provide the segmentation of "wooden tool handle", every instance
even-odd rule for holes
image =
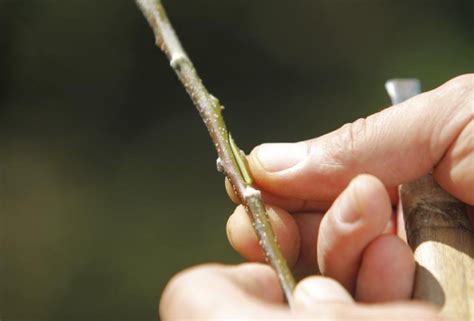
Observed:
[[[403,185],[401,189],[401,198],[407,235],[407,241],[413,250],[417,264],[413,295],[414,299],[425,300],[442,307],[442,314],[454,321],[474,321],[474,233],[468,217],[467,206],[443,190],[434,180],[430,174],[411,183]]]

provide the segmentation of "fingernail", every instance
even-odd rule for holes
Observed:
[[[266,172],[276,172],[288,169],[296,165],[306,158],[308,154],[308,148],[306,143],[301,142],[299,143],[284,143],[264,144],[257,147],[256,152],[257,159]]]
[[[342,221],[346,223],[354,223],[359,220],[362,215],[363,208],[362,208],[358,192],[359,188],[363,188],[356,177],[349,185],[344,194],[342,198],[339,202],[340,204],[337,209],[339,216]]]

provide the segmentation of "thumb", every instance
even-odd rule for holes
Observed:
[[[433,170],[433,175],[441,186],[456,197],[469,204],[474,205],[474,194],[472,190],[474,183],[474,73],[455,78],[436,89],[417,96],[401,104],[396,105],[363,119],[358,120],[324,136],[306,141],[295,143],[264,144],[255,148],[249,156],[249,164],[256,183],[264,190],[280,196],[319,201],[332,201],[356,175],[363,173],[371,174],[381,179],[387,187],[395,186],[415,179]]]
[[[261,264],[248,263],[234,266],[230,266],[215,264],[207,264],[194,267],[181,272],[172,278],[166,287],[162,295],[159,310],[161,320],[212,320],[223,319],[231,317],[251,320],[251,316],[257,316],[263,313],[272,313],[276,316],[282,313],[283,294],[278,282],[278,278],[271,267]]]

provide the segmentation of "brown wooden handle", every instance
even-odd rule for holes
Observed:
[[[442,313],[452,321],[474,321],[474,233],[468,217],[467,206],[443,190],[434,180],[430,174],[411,183],[403,185],[401,189],[401,197],[408,242],[414,252],[417,267],[413,295],[414,299],[429,301],[442,307]]]

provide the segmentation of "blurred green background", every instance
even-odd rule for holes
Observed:
[[[39,321],[111,320],[126,321],[157,320],[156,306],[165,283],[176,272],[186,267],[208,261],[237,262],[241,260],[227,244],[224,224],[233,207],[223,189],[223,177],[215,172],[215,152],[203,124],[160,51],[155,47],[151,31],[132,0],[0,0],[0,320]],[[209,88],[226,106],[225,116],[236,140],[247,151],[257,144],[268,141],[293,141],[316,136],[389,105],[383,86],[385,80],[392,77],[419,77],[427,90],[459,74],[474,71],[474,0],[446,0],[403,1],[389,0],[261,0],[257,1],[219,0],[168,0],[165,5],[185,46]]]

